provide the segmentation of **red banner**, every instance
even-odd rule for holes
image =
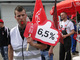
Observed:
[[[33,20],[32,18],[33,25],[34,23],[41,24],[46,20],[47,20],[47,18],[44,10],[43,5],[41,1],[42,0],[36,0],[34,11],[33,16]]]

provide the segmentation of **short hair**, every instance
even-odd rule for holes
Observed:
[[[15,9],[14,12],[15,16],[16,14],[15,10],[16,11],[20,12],[24,10],[25,10],[25,14],[26,12],[26,11],[23,7],[18,5]]]
[[[66,12],[62,12],[59,14],[64,13],[67,15],[67,13]]]

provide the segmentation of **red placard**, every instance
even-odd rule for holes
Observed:
[[[52,21],[48,20],[43,23],[44,24],[39,25],[36,23],[33,25],[32,23],[28,23],[25,30],[24,35],[26,38],[27,38],[30,33],[32,38],[34,40],[36,40],[45,44],[51,45],[54,46],[58,43],[60,38],[60,34],[59,31],[54,28],[53,29],[53,25]]]

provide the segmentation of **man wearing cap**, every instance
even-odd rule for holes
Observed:
[[[0,51],[3,58],[3,60],[8,60],[8,46],[9,34],[9,29],[8,28],[4,26],[4,23],[2,19],[0,19]]]

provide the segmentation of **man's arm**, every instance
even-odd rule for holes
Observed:
[[[9,60],[13,60],[13,49],[11,45],[8,45],[8,58]]]
[[[75,33],[74,29],[72,30],[71,31],[69,34],[63,35],[63,38],[65,38],[69,36],[70,36]]]
[[[47,48],[47,45],[45,44],[41,44],[35,43],[31,46],[33,46],[41,50],[43,50]]]
[[[47,47],[47,45],[46,44],[42,44],[34,43],[34,42],[31,37],[28,37],[27,40],[27,44],[28,42],[31,46],[35,46],[34,47],[39,49],[42,50],[46,49]]]
[[[53,54],[53,50],[54,46],[52,46],[50,47],[48,52],[49,56],[52,54]]]

